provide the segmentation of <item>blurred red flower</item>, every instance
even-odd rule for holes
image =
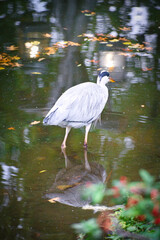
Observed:
[[[128,198],[128,201],[126,205],[126,208],[129,208],[133,206],[138,205],[136,204],[140,201],[139,200],[133,197],[129,197],[131,198]]]
[[[158,190],[157,189],[152,189],[151,192],[150,196],[151,194],[151,199],[153,200],[157,198],[159,194]]]
[[[127,183],[127,177],[125,176],[121,176],[120,179],[120,183],[124,185],[128,184]]]

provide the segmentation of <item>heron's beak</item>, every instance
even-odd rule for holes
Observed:
[[[109,80],[111,82],[115,82],[115,80],[110,77]]]

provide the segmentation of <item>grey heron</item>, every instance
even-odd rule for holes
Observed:
[[[65,91],[59,98],[43,120],[43,125],[57,125],[61,127],[65,127],[66,129],[64,139],[62,143],[61,148],[66,148],[66,141],[69,133],[72,127],[75,128],[80,128],[85,126],[85,130],[84,147],[87,148],[88,133],[93,122],[100,118],[102,112],[108,99],[108,88],[105,86],[109,81],[114,82],[114,80],[109,77],[109,73],[103,70],[99,74],[97,78],[97,83],[87,82],[82,83],[72,87]]]

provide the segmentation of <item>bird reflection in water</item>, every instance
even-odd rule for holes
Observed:
[[[65,168],[60,170],[57,174],[54,182],[52,186],[47,192],[45,195],[45,198],[49,199],[50,203],[55,201],[68,205],[76,207],[82,207],[89,204],[91,202],[88,200],[82,200],[81,195],[82,194],[82,190],[88,183],[95,184],[100,183],[104,183],[107,175],[105,170],[103,166],[98,163],[94,162],[89,163],[88,160],[87,156],[87,152],[88,151],[84,150],[84,163],[82,164],[76,165],[70,160],[68,158],[66,154],[65,149],[63,149],[63,152],[65,160]]]

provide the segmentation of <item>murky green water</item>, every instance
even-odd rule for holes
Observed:
[[[81,184],[88,182],[104,182],[109,174],[110,176],[108,187],[112,180],[124,175],[136,182],[139,178],[139,169],[144,168],[157,178],[160,177],[160,84],[159,76],[160,72],[159,61],[159,9],[158,2],[148,1],[106,1],[40,1],[0,1],[0,25],[1,29],[0,42],[0,120],[0,197],[1,201],[0,210],[0,239],[76,239],[70,224],[93,217],[93,212],[81,209],[86,202],[80,201],[80,194]],[[64,129],[54,126],[43,126],[42,123],[31,125],[33,121],[41,121],[47,112],[62,92],[72,86],[85,81],[96,81],[97,73],[99,68],[108,68],[116,82],[109,85],[110,98],[102,115],[102,123],[89,133],[88,153],[84,152],[83,147],[84,129],[72,129],[68,139],[66,153],[62,153],[60,147],[64,134]],[[56,198],[58,202],[50,203],[47,198]],[[73,46],[73,42],[81,44],[78,46]],[[106,199],[105,204],[109,205],[111,203]]]

